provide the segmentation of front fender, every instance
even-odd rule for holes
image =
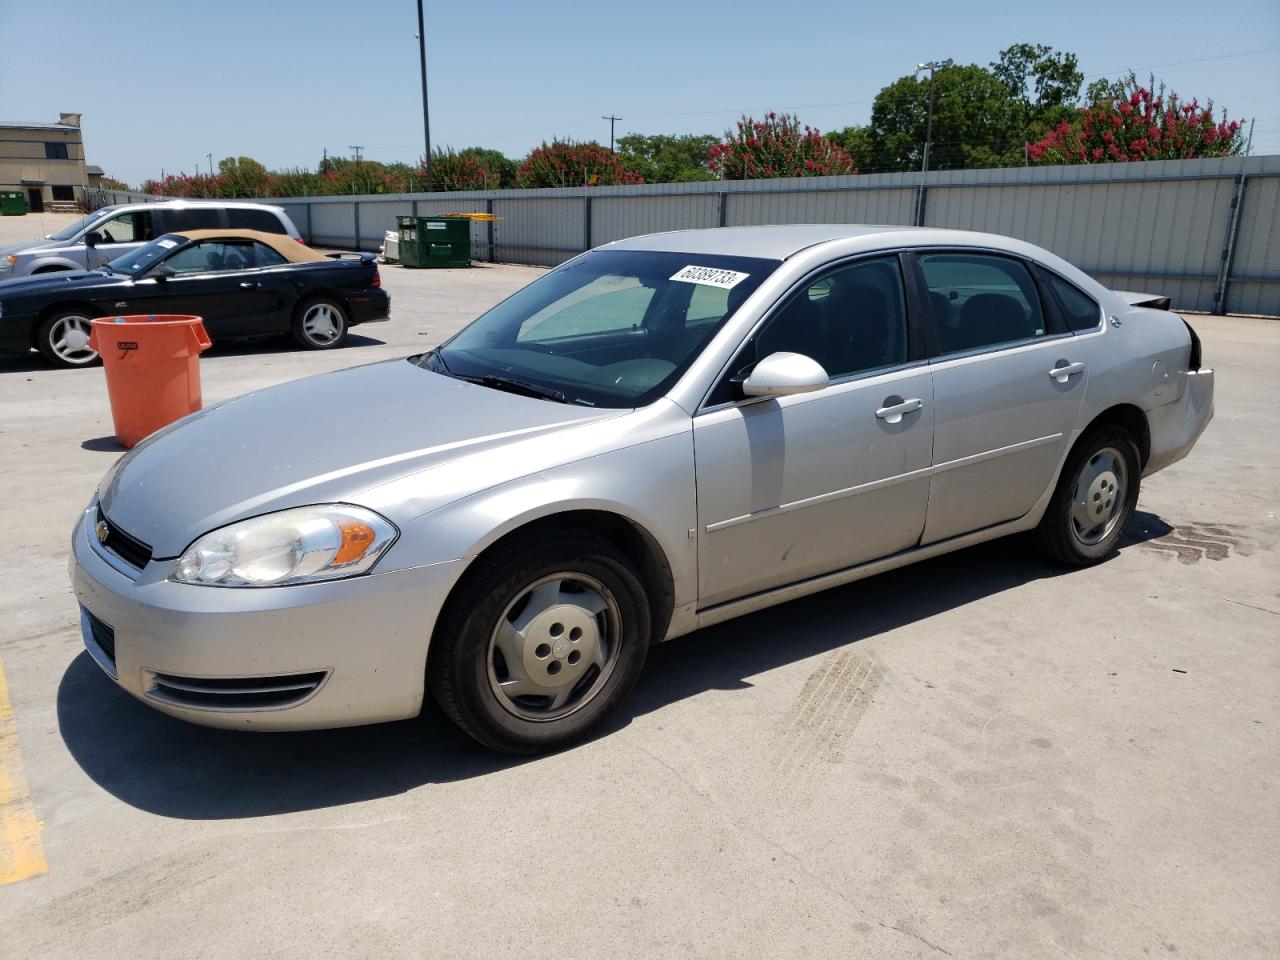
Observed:
[[[515,479],[441,506],[403,525],[401,537],[383,562],[403,567],[461,559],[468,562],[505,536],[534,521],[574,511],[598,511],[621,517],[645,532],[662,552],[672,575],[673,600],[678,621],[682,607],[696,605],[696,541],[689,532],[696,529],[696,506],[693,464],[692,433],[689,429]]]
[[[44,272],[84,270],[85,266],[62,256],[46,256],[37,259],[33,259],[28,265],[18,265],[22,275],[26,276]]]

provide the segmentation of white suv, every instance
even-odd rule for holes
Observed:
[[[47,238],[0,247],[0,280],[55,271],[93,269],[168,232],[208,228],[251,229],[286,235],[302,240],[298,230],[283,208],[250,202],[181,200],[163,202],[116,205],[99,209]]]

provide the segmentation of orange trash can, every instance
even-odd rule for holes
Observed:
[[[200,317],[181,315],[133,315],[94,319],[91,323],[90,345],[102,357],[116,438],[129,449],[150,434],[202,407],[199,355],[212,345]]]

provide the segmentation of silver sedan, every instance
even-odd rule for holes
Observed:
[[[429,690],[461,728],[493,749],[530,753],[583,737],[621,703],[636,682],[650,645],[757,609],[1011,533],[1032,530],[1050,557],[1069,566],[1097,563],[1112,553],[1138,498],[1141,479],[1186,456],[1212,416],[1213,379],[1193,330],[1159,299],[1111,292],[1056,255],[1002,236],[927,229],[818,225],[688,231],[628,239],[587,253],[536,280],[430,353],[282,384],[206,409],[152,436],[116,462],[74,529],[71,567],[87,650],[113,681],[152,707],[197,723],[256,730],[332,727],[416,716]]]

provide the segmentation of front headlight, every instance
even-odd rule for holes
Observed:
[[[209,586],[279,586],[350,577],[368,572],[399,534],[395,526],[378,514],[363,508],[339,503],[296,508],[238,522],[201,536],[176,561],[168,578],[175,581]]]
[[[18,259],[16,255],[8,255],[10,256],[0,257],[0,272],[9,272],[16,264]]]

